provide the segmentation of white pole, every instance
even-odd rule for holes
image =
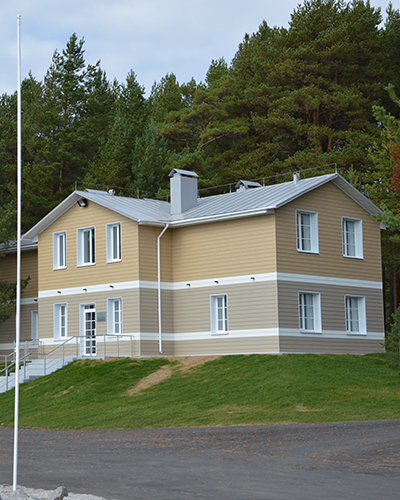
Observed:
[[[21,35],[20,31],[21,17],[19,14],[17,18],[18,74],[17,99],[17,273],[16,296],[16,325],[15,380],[15,401],[14,424],[14,451],[13,474],[13,491],[17,490],[17,475],[18,445],[19,389],[19,372],[20,350],[20,308],[21,286]]]
[[[161,238],[170,225],[166,223],[166,225],[163,229],[159,235],[157,239],[157,249],[158,281],[158,317],[159,339],[159,353],[162,354],[162,319],[161,296],[161,255],[160,242]]]

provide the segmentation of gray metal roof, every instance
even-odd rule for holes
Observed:
[[[199,176],[195,172],[181,169],[175,168],[173,168],[169,174],[169,178],[170,177],[174,176],[175,173],[177,173],[181,175],[190,177],[194,177],[198,178]]]
[[[164,201],[148,199],[140,199],[117,196],[104,192],[92,190],[74,192],[36,225],[24,235],[24,239],[32,239],[52,223],[81,198],[85,198],[91,202],[96,203],[141,224],[162,226],[167,223],[176,226],[254,215],[264,213],[270,213],[282,206],[307,193],[329,182],[333,182],[337,186],[372,215],[383,212],[338,174],[326,175],[257,188],[237,191],[230,193],[207,197],[199,198],[196,206],[180,214],[170,215],[170,203]]]

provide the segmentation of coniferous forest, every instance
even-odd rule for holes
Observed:
[[[168,173],[175,167],[197,171],[201,196],[221,192],[210,188],[243,180],[263,179],[265,183],[289,180],[284,174],[302,170],[302,178],[332,172],[334,168],[386,212],[382,247],[387,321],[400,303],[400,100],[400,13],[390,3],[385,13],[363,0],[305,0],[291,16],[288,28],[272,27],[264,20],[256,33],[244,36],[232,61],[212,60],[203,81],[178,82],[172,72],[154,84],[147,97],[132,68],[124,83],[109,79],[98,62],[85,61],[85,41],[73,33],[62,52],[55,51],[49,68],[42,81],[30,74],[22,83],[22,109],[23,229],[27,230],[66,197],[76,187],[113,188],[127,196],[166,197],[169,191]],[[12,239],[15,225],[17,93],[0,97],[0,241]]]

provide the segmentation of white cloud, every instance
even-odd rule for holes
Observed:
[[[180,82],[189,81],[192,76],[198,81],[203,80],[212,60],[223,56],[229,63],[245,33],[255,32],[264,18],[271,25],[286,26],[299,0],[283,0],[278,4],[272,0],[248,0],[246,2],[235,0],[126,0],[20,0],[3,4],[0,22],[0,93],[12,93],[16,87],[16,20],[17,14],[22,14],[22,73],[24,78],[31,71],[39,81],[43,78],[51,62],[52,55],[57,48],[61,52],[72,33],[76,32],[79,38],[85,37],[86,62],[94,63],[101,58],[101,66],[107,73],[108,78],[124,81],[131,68],[138,76],[138,81],[149,91],[154,80],[158,80],[168,72],[174,72]],[[372,0],[373,5],[386,7],[387,2],[383,0]]]

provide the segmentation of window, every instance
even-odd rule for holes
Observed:
[[[39,336],[39,325],[38,314],[38,310],[34,310],[32,311],[31,312],[31,339],[34,340],[38,340]]]
[[[299,325],[301,331],[314,332],[321,332],[322,329],[321,324],[321,302],[319,293],[301,292],[299,294]]]
[[[346,330],[350,334],[367,334],[366,325],[366,316],[365,301],[365,297],[346,296],[345,299]]]
[[[67,303],[61,304],[54,304],[54,339],[62,339],[67,337]]]
[[[62,269],[66,268],[66,232],[59,232],[53,234],[53,269]]]
[[[318,232],[318,214],[315,212],[309,212],[296,210],[296,215],[297,244],[297,250],[301,252],[319,253]]]
[[[108,305],[107,310],[108,308],[108,327],[107,329],[109,334],[122,334],[122,298],[112,298],[107,301]]]
[[[77,234],[77,244],[78,262],[78,266],[91,265],[95,264],[95,228],[93,227],[78,229]]]
[[[211,333],[218,334],[228,333],[228,322],[227,299],[227,295],[218,295],[214,296],[211,296]]]
[[[343,252],[344,257],[363,258],[363,252],[362,229],[362,220],[356,219],[342,218],[342,230]]]
[[[112,224],[108,224],[106,229],[107,237],[107,262],[112,262],[121,261],[121,223],[114,223]]]

